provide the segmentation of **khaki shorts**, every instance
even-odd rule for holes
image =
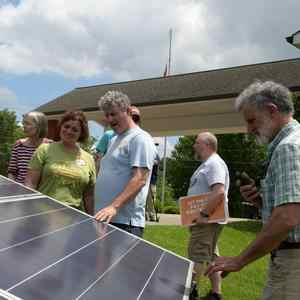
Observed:
[[[284,249],[276,251],[275,257],[270,260],[268,275],[268,279],[263,293],[262,300],[291,300],[300,299],[300,249]]]
[[[218,238],[222,230],[223,226],[219,224],[212,223],[210,224],[204,224],[192,226],[190,228],[191,235],[188,247],[188,255],[191,260],[197,263],[206,262],[211,262],[215,257],[219,255],[217,244]]]

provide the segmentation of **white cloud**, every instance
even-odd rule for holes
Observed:
[[[299,55],[296,49],[292,49],[283,38],[299,29],[298,14],[300,7],[300,0],[275,1],[271,0],[235,1],[204,0],[200,1],[188,0],[157,0],[147,1],[133,0],[129,1],[119,0],[76,0],[31,0],[21,1],[17,6],[9,5],[9,1],[2,0],[0,7],[0,30],[1,34],[0,47],[0,71],[17,74],[53,72],[71,78],[79,78],[108,75],[115,80],[121,80],[162,75],[168,55],[168,31],[171,26],[174,30],[173,41],[172,69],[174,73],[187,72],[281,59]]]
[[[10,102],[14,102],[16,100],[16,96],[13,91],[12,91],[9,89],[5,87],[1,87],[0,85],[0,100],[1,104],[7,102],[7,103]]]
[[[19,119],[21,115],[29,111],[30,110],[28,106],[21,103],[21,101],[19,100],[14,92],[6,87],[1,87],[0,85],[0,110],[7,110],[14,111],[16,112]]]

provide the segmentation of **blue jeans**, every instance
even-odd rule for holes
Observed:
[[[141,238],[143,237],[144,229],[143,227],[134,226],[127,224],[116,223],[112,223],[110,224],[121,229],[127,232],[137,236]]]

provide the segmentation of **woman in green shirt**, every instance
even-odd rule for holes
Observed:
[[[66,204],[79,209],[83,206],[87,213],[93,215],[94,200],[93,196],[94,192],[95,176],[95,166],[93,157],[88,153],[79,147],[78,142],[83,142],[87,140],[89,135],[87,120],[82,112],[78,111],[74,112],[66,112],[59,123],[58,127],[59,131],[60,141],[49,144],[42,144],[35,152],[29,164],[28,174],[25,181],[26,185]]]

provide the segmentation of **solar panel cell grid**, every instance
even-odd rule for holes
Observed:
[[[1,273],[6,275],[0,277],[0,287],[14,295],[23,299],[41,300],[60,299],[137,299],[149,300],[154,299],[187,299],[187,289],[189,285],[192,265],[190,261],[177,256],[112,226],[97,222],[90,216],[63,205],[47,197],[38,194],[0,202],[0,259]],[[0,177],[0,191],[3,186],[9,186],[13,184]]]
[[[37,192],[31,191],[33,190],[27,188],[20,184],[14,182],[10,180],[3,178],[5,177],[0,177],[0,202],[2,199],[6,200],[8,196],[9,197],[13,197],[24,196],[28,195],[37,194]]]

